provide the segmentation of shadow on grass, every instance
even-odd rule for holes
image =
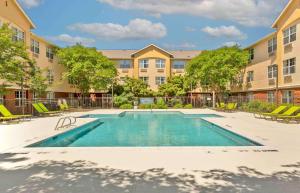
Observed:
[[[167,172],[162,168],[156,168],[141,172],[137,172],[126,170],[115,169],[106,167],[102,168],[91,162],[83,161],[70,162],[60,161],[40,161],[27,166],[17,167],[10,169],[6,169],[0,168],[0,192],[19,193],[90,193],[96,192],[105,193],[119,193],[128,192],[151,193],[188,193],[197,192],[210,193],[214,192],[235,193],[239,192],[244,193],[256,192],[267,193],[296,193],[300,191],[300,163],[282,166],[282,171],[277,172],[270,174],[265,174],[251,168],[245,167],[239,167],[236,173],[223,170],[198,171],[194,171],[194,174],[185,174],[179,175]],[[13,154],[4,154],[0,156],[0,163],[14,163],[21,162],[27,159],[23,155]],[[209,183],[199,185],[196,181],[196,176],[208,179]]]

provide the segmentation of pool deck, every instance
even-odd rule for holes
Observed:
[[[156,192],[171,193],[181,192],[185,193],[196,192],[230,192],[295,193],[300,191],[300,125],[294,124],[286,124],[258,119],[254,118],[252,114],[240,112],[234,113],[226,113],[205,109],[195,109],[191,110],[169,110],[173,111],[180,111],[187,114],[217,114],[223,116],[222,118],[205,118],[205,119],[234,132],[265,145],[261,147],[150,147],[144,148],[126,147],[103,148],[99,147],[91,148],[24,148],[25,146],[73,128],[76,126],[59,131],[53,130],[60,117],[35,118],[30,121],[23,122],[19,124],[0,125],[0,192],[22,192],[26,193],[45,192],[69,192],[82,193],[103,192],[108,193],[135,192],[152,193]],[[123,112],[122,110],[96,110],[91,112],[77,113],[69,113],[62,116],[78,116],[86,114],[117,114]],[[95,120],[90,118],[78,119],[77,126]]]

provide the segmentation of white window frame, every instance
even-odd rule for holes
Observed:
[[[53,48],[47,47],[46,50],[46,57],[51,60],[55,59],[54,58],[54,53]]]
[[[39,42],[37,40],[31,39],[31,51],[36,54],[39,54],[40,53]]]
[[[0,104],[4,104],[4,95],[2,94],[0,94]],[[0,22],[1,22],[1,21],[0,20]]]
[[[268,103],[275,103],[276,102],[275,99],[275,91],[268,91],[267,96]]]
[[[277,78],[278,70],[278,68],[276,64],[268,66],[268,79],[272,79]]]
[[[173,66],[172,64],[173,69],[185,69],[186,63],[185,61],[180,60],[176,60],[174,61],[173,62]]]
[[[145,69],[149,68],[149,59],[143,59],[139,61],[139,66],[141,69]]]
[[[283,74],[284,76],[288,76],[292,74],[296,73],[296,58],[290,58],[292,59],[284,60],[283,65]]]
[[[277,49],[277,39],[278,38],[274,37],[268,41],[268,51],[269,55],[270,53],[274,53]]]
[[[165,67],[165,60],[163,59],[156,59],[156,68],[160,69],[164,69]]]
[[[293,25],[295,26],[292,26],[283,31],[283,39],[284,45],[290,44],[291,43],[295,41],[296,41],[297,37],[297,25]]]
[[[53,84],[54,80],[54,74],[53,70],[49,69],[47,72],[47,77],[48,83],[49,85]]]
[[[149,83],[149,77],[143,76],[145,77],[140,77],[138,78],[144,82],[144,83],[148,85]]]
[[[26,97],[26,91],[23,91],[23,95],[21,91],[22,90],[16,90],[15,93],[15,103],[16,107],[21,107],[25,105],[26,103],[27,98]],[[22,98],[23,97],[24,104],[23,105]]]
[[[166,77],[160,76],[159,77],[155,77],[155,81],[156,85],[159,85],[157,86],[164,84],[166,81]]]
[[[13,33],[13,41],[20,41],[25,42],[25,32],[15,27],[12,27]]]
[[[282,94],[282,103],[285,104],[291,104],[293,103],[294,93],[293,91],[289,90],[284,90]]]
[[[132,63],[131,60],[120,60],[119,63],[119,68],[124,69],[128,69],[132,67]]]
[[[248,71],[247,74],[247,83],[253,82],[254,80],[254,71]]]
[[[54,100],[55,98],[55,93],[53,92],[47,92],[47,97],[46,95],[47,100]]]

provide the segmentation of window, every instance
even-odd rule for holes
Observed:
[[[275,92],[274,91],[269,91],[267,94],[269,104],[270,103],[275,103]]]
[[[49,85],[53,84],[54,80],[53,70],[48,70],[47,74],[48,84],[51,84]]]
[[[293,92],[291,91],[283,91],[282,103],[289,104],[293,103]]]
[[[254,49],[253,48],[249,50],[249,57],[250,61],[254,60]]]
[[[247,81],[248,83],[254,81],[254,71],[248,71],[247,74]]]
[[[156,85],[161,85],[165,83],[165,77],[156,77]]]
[[[289,75],[295,73],[296,69],[296,58],[292,58],[292,59],[285,60],[283,63],[283,74],[285,75]]]
[[[293,26],[285,30],[284,29],[283,35],[284,33],[284,45],[288,44],[296,40],[296,26],[297,25]]]
[[[270,65],[272,66],[268,66],[268,78],[270,79],[277,78],[277,65]]]
[[[15,103],[16,107],[23,107],[21,106],[25,105],[26,101],[26,91],[20,92],[22,91],[15,91],[15,101],[16,99]]]
[[[48,92],[47,94],[47,98],[48,100],[52,100],[55,99],[55,93],[53,92]]]
[[[271,39],[268,41],[268,53],[274,53],[277,49],[277,38],[275,37]]]
[[[140,60],[139,67],[140,65],[140,68],[144,69],[149,67],[149,60],[147,59],[142,59],[144,60]]]
[[[130,60],[120,60],[119,63],[119,67],[123,69],[130,68],[131,68],[132,64]]]
[[[13,39],[12,37],[13,41],[20,41],[24,42],[25,38],[25,33],[22,31],[16,28],[12,28],[13,32]]]
[[[186,64],[186,62],[184,61],[173,61],[173,68],[176,69],[184,69]]]
[[[139,79],[141,80],[148,85],[149,81],[149,77],[140,77]]]
[[[54,53],[52,48],[47,47],[46,50],[46,57],[50,59],[51,60],[53,60],[54,56]]]
[[[39,46],[39,42],[33,39],[31,39],[31,51],[36,54],[39,54],[40,53]]]
[[[156,68],[162,69],[165,68],[165,60],[161,59],[156,59]]]

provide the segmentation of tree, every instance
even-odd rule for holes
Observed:
[[[249,55],[247,51],[240,49],[237,45],[232,47],[223,47],[216,50],[202,52],[201,54],[190,61],[186,67],[187,75],[195,80],[200,83],[201,88],[207,89],[214,92],[219,93],[226,91],[231,82],[237,82],[240,72],[245,68],[248,63]]]
[[[131,93],[133,96],[138,97],[144,97],[151,96],[152,94],[150,90],[148,89],[149,87],[146,83],[139,79],[136,79],[127,77],[124,81],[123,87],[124,89],[124,93]]]
[[[66,72],[62,75],[70,81],[68,82],[80,91],[82,97],[84,97],[88,94],[91,89],[98,90],[106,90],[113,81],[117,74],[117,70],[114,63],[100,53],[94,48],[88,48],[78,44],[77,45],[60,49],[56,52],[60,63],[66,68]]]
[[[188,77],[179,75],[180,76],[177,76],[169,77],[166,83],[159,86],[158,95],[161,96],[173,97],[176,96],[185,96],[190,89],[191,91],[191,84],[194,85],[189,79]]]
[[[12,38],[14,33],[6,23],[0,29],[0,78],[3,82],[0,91],[4,92],[7,87],[11,86],[11,84],[19,86],[22,93],[25,88],[38,88],[39,92],[45,91],[47,87],[43,78],[42,77],[41,71],[36,64],[34,60],[30,59],[25,43],[22,41],[14,41]],[[24,114],[24,107],[23,112]]]

